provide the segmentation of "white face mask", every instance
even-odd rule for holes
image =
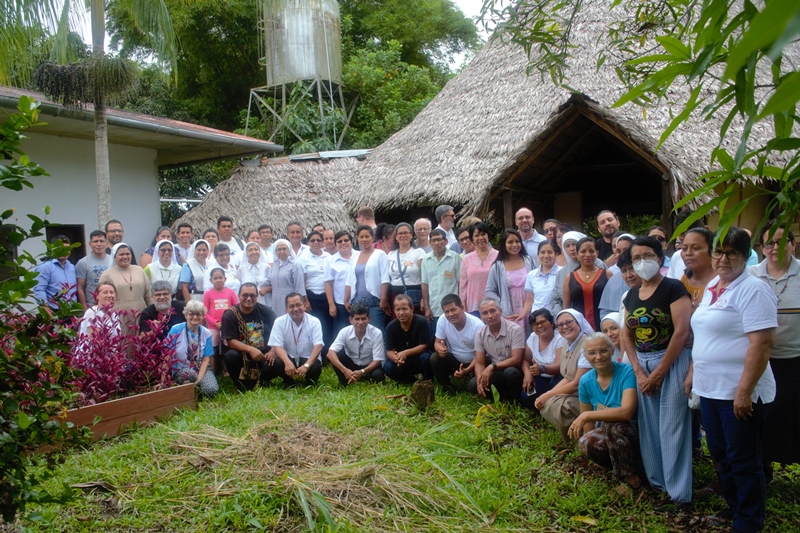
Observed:
[[[640,278],[646,281],[651,279],[659,272],[660,268],[658,261],[654,260],[644,260],[644,259],[637,262],[633,265],[634,270]]]

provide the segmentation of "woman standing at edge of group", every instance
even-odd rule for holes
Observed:
[[[184,297],[184,301],[196,300],[202,302],[203,298],[205,277],[207,269],[212,266],[209,262],[209,258],[210,247],[207,241],[201,239],[194,242],[190,249],[190,257],[182,267],[179,279]]]
[[[326,264],[325,277],[325,291],[328,304],[328,312],[333,320],[333,338],[335,339],[339,331],[349,325],[349,314],[345,302],[345,287],[352,257],[360,252],[352,250],[352,236],[346,231],[340,231],[335,234],[334,238],[338,251],[329,258]]]
[[[610,270],[599,267],[596,263],[598,259],[595,240],[589,237],[585,237],[577,241],[576,247],[579,266],[565,277],[562,287],[562,298],[564,307],[573,308],[581,312],[596,331],[600,330],[600,318],[599,305],[602,293],[609,278],[613,275]]]
[[[524,290],[528,274],[535,268],[535,261],[527,252],[517,231],[513,229],[505,229],[501,236],[497,258],[490,268],[486,289],[486,297],[496,300],[500,305],[504,317],[527,330],[527,321],[533,302],[533,294]]]
[[[172,292],[173,298],[180,286],[180,280],[179,282],[181,267],[174,260],[175,251],[173,243],[169,240],[162,240],[157,243],[155,247],[155,252],[158,256],[158,260],[149,262],[144,268],[144,270],[151,282],[162,280],[169,282],[172,288]]]
[[[673,502],[680,505],[690,502],[692,495],[692,432],[691,413],[684,392],[684,382],[689,372],[691,353],[685,346],[690,334],[691,302],[688,292],[679,280],[664,277],[660,272],[664,256],[661,243],[653,237],[637,237],[629,250],[635,272],[642,279],[642,285],[629,290],[623,301],[625,309],[622,347],[628,355],[638,383],[638,418],[641,450],[646,474],[651,486],[666,491]]]
[[[800,382],[800,262],[795,257],[795,237],[792,232],[782,227],[771,234],[769,228],[761,236],[761,246],[766,258],[758,265],[749,269],[749,273],[764,281],[771,287],[778,300],[777,319],[778,324],[770,362],[776,384],[775,400],[770,407],[765,429],[764,448],[765,473],[768,477],[772,474],[771,462],[786,464],[800,463],[800,391],[797,386]],[[781,254],[780,243],[785,235],[786,241]],[[767,229],[772,226],[774,221],[767,224]]]
[[[131,265],[132,249],[125,243],[118,243],[112,248],[111,253],[114,264],[101,274],[99,284],[110,283],[116,287],[115,312],[132,311],[122,315],[123,334],[128,334],[131,327],[137,323],[139,314],[149,305],[153,303],[149,279],[142,268],[136,265]]]
[[[360,253],[351,259],[346,282],[345,293],[345,304],[348,314],[352,305],[360,302],[368,308],[370,319],[370,324],[376,327],[385,335],[386,316],[391,314],[391,308],[389,304],[389,290],[390,280],[387,254],[373,248],[373,232],[371,226],[362,225],[357,228],[356,234],[361,249]]]
[[[694,334],[693,372],[686,380],[687,388],[700,397],[700,405],[709,453],[715,464],[722,494],[733,516],[732,531],[750,533],[762,531],[765,518],[766,486],[762,457],[764,432],[768,406],[775,398],[775,383],[769,361],[778,322],[777,318],[778,300],[770,286],[748,273],[745,266],[751,254],[750,235],[740,228],[731,227],[715,248],[712,257],[717,276],[708,285],[700,305],[692,316],[691,323]]]
[[[388,257],[390,280],[390,304],[393,305],[394,298],[397,294],[406,293],[411,297],[414,303],[414,313],[422,314],[420,306],[422,298],[421,275],[421,266],[422,260],[426,253],[412,243],[413,230],[410,224],[403,222],[395,226],[395,237],[396,243],[394,249],[388,253]]]
[[[262,296],[271,292],[272,309],[276,316],[282,316],[286,314],[286,307],[285,300],[287,295],[293,292],[301,294],[306,302],[305,284],[303,271],[292,254],[292,245],[287,239],[278,239],[275,243],[275,260],[269,272],[267,283],[258,293]]]
[[[470,237],[475,246],[475,251],[467,254],[463,258],[460,277],[459,294],[465,307],[466,311],[480,318],[479,308],[481,303],[486,297],[486,288],[491,267],[498,256],[499,252],[491,247],[490,243],[491,235],[491,230],[484,222],[478,222],[469,227]]]

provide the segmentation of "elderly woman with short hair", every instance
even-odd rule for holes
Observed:
[[[605,468],[613,471],[614,475],[637,487],[640,481],[641,463],[638,428],[635,418],[637,406],[637,382],[632,367],[613,360],[614,348],[612,340],[604,333],[593,333],[587,337],[584,347],[584,355],[593,368],[580,378],[579,387],[580,415],[570,424],[569,437],[579,441],[580,452]]]
[[[284,239],[278,239],[275,243],[275,260],[269,272],[266,284],[263,289],[265,295],[268,291],[272,294],[271,298],[272,308],[277,316],[282,316],[286,314],[286,296],[291,293],[296,292],[300,294],[305,298],[306,293],[303,269],[296,261],[292,253],[292,243]]]
[[[770,286],[747,272],[746,264],[751,252],[749,235],[742,229],[731,227],[723,239],[719,239],[711,257],[717,276],[709,282],[700,304],[692,316],[691,324],[694,335],[693,358],[693,373],[686,380],[692,391],[700,397],[700,404],[709,452],[716,465],[721,491],[733,516],[733,531],[754,532],[763,530],[765,516],[766,486],[763,468],[763,438],[768,405],[775,399],[775,382],[769,361],[777,327],[778,299]]]
[[[202,302],[192,300],[187,303],[183,311],[186,321],[175,325],[169,330],[168,339],[175,351],[175,361],[172,368],[172,376],[178,384],[189,383],[196,383],[200,390],[205,396],[212,397],[217,394],[219,389],[217,381],[213,372],[209,366],[214,355],[211,331],[201,325],[205,319],[206,312]]]

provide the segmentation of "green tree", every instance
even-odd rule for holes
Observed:
[[[756,4],[751,1],[729,2],[722,0],[614,0],[607,3],[610,15],[604,46],[598,51],[598,68],[610,57],[623,60],[616,73],[629,90],[614,106],[632,102],[645,107],[657,102],[670,102],[674,118],[662,134],[661,144],[686,121],[724,116],[717,146],[710,154],[710,172],[700,177],[701,187],[676,205],[676,209],[705,194],[714,198],[701,206],[676,233],[717,207],[720,212],[720,228],[725,232],[753,198],[730,205],[738,183],[748,179],[758,189],[756,195],[768,198],[768,206],[754,235],[760,235],[769,218],[776,216],[776,226],[794,221],[800,211],[800,140],[796,135],[798,123],[797,104],[800,99],[800,73],[783,55],[788,46],[796,50],[800,30],[800,4],[795,0],[774,0]],[[568,86],[566,67],[572,49],[576,17],[589,3],[582,0],[522,0],[509,4],[500,0],[485,0],[482,13],[485,26],[502,30],[494,35],[521,44],[530,56],[529,68],[551,78],[556,83]],[[752,133],[755,124],[768,123],[773,135],[765,144],[754,141]],[[684,85],[689,98],[672,102],[670,88]],[[730,129],[733,121],[741,122],[742,128]]]
[[[61,69],[49,64],[37,71],[38,81],[47,95],[66,104],[90,101],[94,104],[95,128],[95,153],[98,200],[98,223],[101,227],[111,216],[106,103],[107,95],[123,93],[135,79],[135,72],[131,63],[107,57],[104,51],[105,27],[105,4],[103,0],[88,0],[84,2],[64,0],[63,5],[47,0],[0,0],[0,11],[4,23],[0,28],[0,46],[5,48],[0,55],[20,50],[29,40],[32,32],[25,28],[41,28],[55,36],[51,59],[63,64],[69,62],[67,42],[71,14],[89,14],[91,23],[92,43],[91,61]],[[177,55],[177,44],[169,15],[163,0],[115,0],[118,4],[126,6],[132,20],[146,37],[156,57],[172,63],[172,72],[176,75],[175,63]],[[2,72],[0,79],[9,79],[10,73]],[[1,68],[7,63],[0,63]]]

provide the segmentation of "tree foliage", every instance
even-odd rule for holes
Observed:
[[[717,146],[709,156],[710,172],[700,177],[701,187],[677,204],[676,209],[706,194],[714,198],[696,211],[676,234],[693,222],[718,207],[723,234],[753,198],[730,205],[738,184],[748,181],[757,188],[756,197],[765,197],[769,205],[754,235],[758,236],[769,218],[777,217],[776,226],[794,221],[800,211],[800,164],[797,105],[800,96],[800,76],[791,56],[797,59],[797,41],[800,36],[800,4],[795,0],[773,0],[765,2],[714,0],[616,0],[609,2],[610,22],[598,53],[598,68],[610,58],[619,59],[618,76],[629,90],[614,106],[632,102],[644,107],[665,101],[671,105],[673,118],[660,139],[661,144],[679,127],[691,120],[724,117]],[[523,0],[510,4],[501,0],[485,0],[483,11],[484,23],[502,31],[497,33],[525,47],[530,59],[529,69],[550,77],[557,84],[568,85],[567,66],[574,39],[574,21],[588,3],[582,0]],[[771,138],[761,143],[752,136],[755,125],[769,125]],[[689,94],[687,99],[674,99],[673,94]],[[680,86],[682,91],[670,91]]]

